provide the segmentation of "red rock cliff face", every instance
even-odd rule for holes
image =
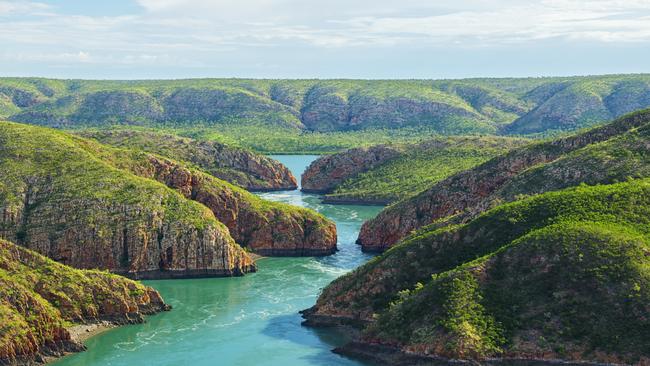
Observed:
[[[81,198],[73,198],[69,200],[59,200],[46,180],[34,180],[22,193],[26,204],[21,207],[0,206],[0,236],[16,242],[64,264],[77,268],[99,268],[139,279],[240,275],[255,269],[252,260],[231,238],[226,228],[214,220],[206,219],[200,227],[172,219],[164,208],[164,201],[169,197],[153,195],[148,198],[152,207]],[[207,214],[198,210],[195,214]]]
[[[347,179],[381,164],[399,155],[400,151],[395,148],[384,145],[378,145],[368,148],[358,148],[347,150],[343,152],[331,155],[324,156],[312,162],[305,172],[302,175],[302,191],[317,193],[329,193],[339,184]]]
[[[292,190],[297,189],[297,181],[288,168],[279,162],[264,156],[240,149],[229,148],[223,145],[212,142],[202,142],[198,144],[198,148],[204,151],[207,155],[212,157],[213,164],[219,166],[230,169],[223,170],[217,169],[208,169],[208,172],[219,178],[240,186],[248,190],[254,191]]]
[[[81,323],[95,323],[99,321],[106,321],[115,324],[140,323],[144,321],[143,315],[151,314],[169,309],[156,290],[121,277],[97,271],[78,271],[52,261],[40,255],[0,239],[0,303],[3,307],[0,317],[2,328],[0,335],[0,364],[30,364],[41,361],[43,356],[58,356],[64,353],[84,350],[84,346],[73,339],[64,322]]]
[[[263,155],[239,148],[212,141],[199,141],[188,138],[151,132],[133,131],[98,131],[96,132],[82,132],[82,136],[93,138],[103,143],[119,147],[135,148],[168,157],[177,161],[191,162],[212,175],[216,177],[251,191],[293,190],[297,188],[297,181],[288,168],[279,162]]]
[[[108,163],[118,161],[131,166],[134,162],[122,159],[119,151],[54,130],[18,124],[0,122],[0,236],[65,264],[78,268],[96,268],[108,270],[135,278],[154,278],[240,275],[255,268],[251,258],[232,238],[224,225],[217,221],[210,210],[155,181],[135,176]]]
[[[264,201],[246,192],[224,183],[206,174],[190,170],[169,160],[154,156],[149,156],[149,166],[139,174],[153,178],[180,192],[186,197],[201,203],[211,209],[217,218],[226,225],[236,242],[261,255],[282,256],[308,256],[333,254],[336,250],[337,237],[335,224],[316,213],[303,209]]]
[[[482,204],[486,198],[509,182],[516,176],[530,167],[555,160],[563,154],[579,149],[587,145],[605,140],[646,123],[650,120],[650,112],[646,111],[619,119],[611,124],[581,134],[544,143],[540,143],[514,150],[502,156],[497,157],[475,168],[457,174],[441,182],[412,198],[389,207],[380,213],[376,218],[365,223],[362,227],[357,242],[366,251],[381,251],[390,247],[417,229],[438,220],[477,206],[488,207]]]

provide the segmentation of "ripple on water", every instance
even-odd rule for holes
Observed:
[[[88,340],[88,351],[67,357],[55,363],[56,366],[88,366],[175,365],[210,366],[217,364],[240,365],[260,365],[325,366],[333,365],[358,366],[363,365],[329,352],[337,344],[339,337],[327,330],[316,331],[300,326],[301,319],[297,311],[312,306],[320,292],[328,283],[368,260],[371,256],[362,253],[359,246],[354,243],[362,222],[376,215],[380,208],[368,206],[327,205],[322,203],[319,196],[292,191],[259,194],[264,198],[314,209],[336,222],[339,239],[339,250],[335,255],[319,258],[265,258],[258,261],[259,272],[242,277],[184,280],[147,281],[147,283],[160,291],[164,298],[173,306],[174,310],[148,318],[148,323],[113,329]],[[279,157],[297,177],[315,157]]]

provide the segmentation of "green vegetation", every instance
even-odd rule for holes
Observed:
[[[325,309],[333,308],[368,319],[378,318],[366,331],[366,337],[421,353],[432,353],[444,356],[481,359],[505,354],[511,357],[545,357],[592,361],[635,362],[650,354],[649,332],[650,265],[650,180],[644,179],[610,185],[582,186],[544,194],[500,206],[463,225],[424,228],[374,260],[332,283],[323,293],[316,306]]]
[[[93,226],[101,222],[100,216],[107,213],[99,208],[109,202],[114,205],[130,205],[139,207],[145,212],[163,212],[164,220],[200,229],[210,226],[224,228],[204,206],[187,200],[178,193],[155,181],[139,177],[120,169],[129,164],[133,169],[137,163],[126,158],[125,150],[113,149],[101,145],[97,143],[54,130],[7,122],[0,122],[0,143],[3,149],[0,155],[0,189],[0,203],[9,213],[32,208],[25,206],[25,194],[41,191],[47,195],[47,200],[51,203],[71,201],[88,201],[83,215],[77,216],[80,212],[68,212],[64,216],[69,216],[71,222]],[[137,219],[133,216],[131,224],[135,226],[149,219],[143,212]],[[16,228],[0,226],[0,230],[15,231]],[[97,231],[102,231],[102,227],[97,227]],[[40,207],[34,203],[35,209]]]
[[[80,255],[57,254],[64,263],[83,268],[91,266],[121,271],[143,271],[136,266],[146,266],[146,270],[158,270],[161,259],[147,255],[145,264],[134,257],[132,251],[147,249],[150,238],[177,240],[179,245],[191,245],[204,242],[195,238],[206,237],[227,252],[222,259],[223,265],[234,265],[241,259],[243,263],[250,260],[235,242],[244,246],[263,245],[279,247],[281,242],[287,252],[312,245],[335,245],[332,223],[323,216],[311,210],[282,203],[268,201],[192,166],[168,158],[138,150],[111,147],[98,142],[51,129],[1,121],[0,142],[4,148],[0,155],[0,208],[9,213],[0,223],[0,236],[35,248],[43,236],[63,245],[71,245],[75,254],[83,251],[86,245],[98,249],[90,258]],[[309,237],[322,235],[331,233],[319,242],[314,239],[304,243]],[[124,242],[125,254],[121,255],[115,244]],[[128,245],[130,240],[141,244],[135,249]],[[119,239],[129,234],[134,238]],[[116,262],[114,256],[125,257]],[[39,247],[45,253],[49,253],[47,248]],[[206,263],[217,263],[211,259]],[[205,255],[218,255],[210,252]]]
[[[295,189],[297,185],[289,170],[280,163],[260,154],[255,153],[249,150],[235,147],[213,141],[199,141],[174,135],[148,131],[140,131],[123,129],[117,130],[93,130],[83,130],[79,135],[92,138],[104,144],[122,148],[141,150],[170,158],[198,168],[216,177],[249,190],[282,190]]]
[[[262,124],[246,125],[233,125],[229,124],[221,126],[217,129],[208,126],[185,128],[169,128],[168,132],[200,140],[217,141],[228,145],[251,149],[266,154],[329,154],[356,147],[366,147],[378,144],[401,143],[417,143],[441,136],[438,132],[424,128],[376,129],[370,129],[354,131],[322,132],[282,128],[272,128]]]
[[[531,195],[560,189],[582,183],[591,184],[604,184],[620,182],[632,179],[650,177],[650,130],[650,121],[649,123],[599,143],[595,143],[564,155],[554,161],[543,164],[539,164],[526,170],[509,181],[489,198],[493,201],[500,202],[513,200],[524,195]]]
[[[384,210],[375,218],[365,223],[360,231],[359,242],[366,247],[382,249],[391,246],[417,229],[435,222],[443,226],[454,215],[451,221],[464,222],[489,208],[530,195],[576,186],[581,183],[604,184],[619,182],[634,178],[647,178],[650,172],[649,164],[648,129],[650,122],[650,110],[642,110],[624,116],[608,124],[562,138],[533,143],[512,150],[467,170],[456,173],[413,196],[392,205]]]
[[[529,141],[522,139],[491,137],[462,138],[451,137],[440,138],[415,145],[409,145],[399,146],[402,151],[401,155],[382,164],[347,180],[340,184],[331,194],[325,195],[328,200],[375,202],[389,203],[412,196],[428,188],[437,182],[455,173],[469,169],[511,149]]]
[[[331,152],[346,148],[388,142],[417,142],[418,136],[507,134],[548,136],[595,125],[635,110],[650,106],[650,75],[609,75],[605,76],[507,79],[424,80],[281,80],[213,79],[127,81],[56,80],[33,78],[0,78],[0,118],[64,128],[76,128],[92,126],[140,126],[166,130],[187,136],[211,138],[268,153]]]
[[[31,359],[42,347],[49,346],[51,352],[73,350],[69,334],[65,328],[73,324],[104,320],[128,322],[131,315],[132,321],[142,321],[136,316],[138,311],[150,312],[163,309],[163,303],[153,303],[161,300],[155,291],[138,283],[119,276],[99,271],[79,270],[60,264],[33,252],[0,239],[0,362],[8,362],[22,358]]]

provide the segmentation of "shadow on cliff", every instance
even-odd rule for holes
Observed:
[[[301,325],[302,319],[298,313],[278,316],[272,318],[264,329],[262,334],[275,338],[287,341],[319,350],[316,354],[300,357],[302,359],[309,362],[310,364],[328,366],[334,365],[349,366],[366,364],[335,354],[331,350],[336,347],[342,345],[348,341],[346,336],[330,329],[318,329],[305,327]]]

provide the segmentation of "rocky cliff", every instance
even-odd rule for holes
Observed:
[[[613,185],[583,186],[543,194],[497,207],[484,213],[466,224],[424,228],[374,260],[331,283],[323,292],[314,307],[304,312],[307,325],[326,326],[345,324],[361,328],[361,334],[356,342],[339,350],[343,353],[397,363],[407,358],[413,363],[444,362],[450,359],[477,362],[540,362],[545,361],[644,364],[650,360],[649,284],[650,180],[642,179]]]
[[[297,188],[297,181],[290,171],[282,164],[261,154],[212,141],[200,141],[161,133],[137,131],[117,130],[113,131],[84,131],[81,136],[93,138],[105,144],[120,147],[140,149],[152,153],[168,157],[178,161],[189,162],[218,178],[252,191],[292,190]]]
[[[82,351],[85,347],[73,339],[67,328],[70,324],[88,324],[104,321],[119,325],[144,322],[144,316],[169,309],[157,292],[151,288],[119,276],[97,271],[77,270],[55,262],[34,252],[0,239],[0,364],[16,365],[40,363],[51,357],[60,356],[65,353]]]
[[[313,187],[312,191],[328,193],[324,196],[323,202],[331,203],[388,204],[414,195],[428,188],[437,182],[453,174],[473,167],[512,148],[526,144],[530,140],[500,137],[440,137],[413,144],[376,145],[370,148],[350,149],[336,154],[323,156],[312,163],[303,176],[303,186]]]
[[[302,175],[301,180],[302,191],[316,193],[329,193],[339,184],[347,179],[355,176],[400,155],[401,151],[398,148],[386,145],[379,145],[368,148],[363,148],[351,149],[344,152],[322,157],[312,162]]]
[[[240,246],[235,243],[225,226],[217,220],[208,208],[155,181],[133,175],[112,165],[120,159],[115,152],[96,143],[51,130],[0,121],[0,237],[8,239],[60,262],[78,268],[101,268],[136,278],[152,278],[233,275],[239,275],[255,269],[251,259]]]
[[[186,198],[199,202],[210,209],[218,220],[227,226],[230,233],[237,243],[258,254],[270,256],[316,256],[333,254],[336,250],[337,237],[335,224],[321,215],[313,211],[284,204],[265,201],[245,191],[197,170],[191,169],[173,161],[159,156],[147,155],[145,159],[141,155],[134,160],[140,163],[132,169],[136,174],[159,181],[183,194]]]
[[[475,214],[500,202],[516,199],[519,194],[539,193],[549,190],[571,186],[582,182],[603,183],[639,174],[634,165],[625,166],[625,160],[617,160],[604,155],[599,158],[602,164],[599,171],[592,165],[571,164],[572,169],[564,169],[562,173],[555,172],[552,180],[549,176],[537,179],[535,183],[527,177],[534,172],[533,168],[550,170],[561,165],[546,165],[567,155],[591,145],[598,149],[595,144],[609,140],[650,122],[650,112],[642,111],[624,117],[610,124],[576,135],[547,142],[542,142],[514,150],[504,155],[492,159],[472,169],[458,173],[438,183],[414,197],[398,203],[381,212],[376,218],[365,223],[361,229],[358,242],[366,250],[384,250],[419,228],[450,216],[462,214],[467,210],[473,210]],[[647,141],[641,137],[636,148],[631,147],[634,153],[644,154]],[[523,183],[518,189],[513,187],[520,179]],[[619,147],[613,147],[613,154],[620,153]],[[586,179],[586,175],[590,175],[593,179]],[[503,194],[498,193],[503,188]]]

